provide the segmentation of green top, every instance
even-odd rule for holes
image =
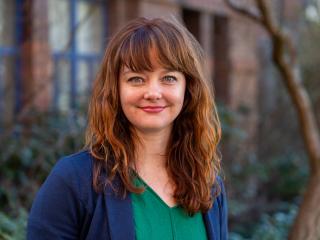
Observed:
[[[145,191],[141,194],[132,194],[133,213],[135,226],[136,238],[138,240],[164,240],[162,239],[171,240],[187,240],[189,239],[206,240],[207,236],[205,227],[202,216],[200,212],[191,217],[184,211],[182,207],[178,205],[173,207],[169,207],[157,194],[154,190],[145,183],[141,178],[137,176],[134,181],[137,186],[145,186]]]

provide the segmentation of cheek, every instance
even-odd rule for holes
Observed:
[[[121,105],[124,106],[129,102],[133,100],[131,100],[132,98],[133,92],[128,87],[124,86],[121,84],[120,83],[119,92]]]
[[[119,90],[119,94],[121,107],[123,112],[124,112],[125,115],[127,115],[127,112],[128,102],[130,98],[130,96],[128,96],[128,92],[126,88],[125,88],[120,85]]]
[[[135,115],[136,110],[137,111],[136,107],[138,103],[140,98],[139,93],[135,90],[124,88],[125,89],[120,89],[120,101],[122,110],[128,119],[131,115]]]
[[[181,104],[185,103],[184,102],[185,93],[186,91],[186,87],[184,83],[181,87],[180,85],[180,88],[178,88],[175,94],[176,100],[178,102]]]
[[[123,94],[121,97],[121,105],[126,107],[130,106],[134,106],[138,104],[140,97],[136,94]]]

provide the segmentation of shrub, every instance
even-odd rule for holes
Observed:
[[[25,231],[27,223],[27,211],[22,208],[21,208],[17,217],[14,218],[0,212],[0,240],[21,240],[25,239],[25,235],[26,235]]]
[[[24,122],[13,126],[11,132],[7,135],[6,139],[2,139],[0,146],[0,206],[0,210],[10,214],[12,216],[17,214],[16,209],[22,207],[29,209],[35,193],[46,177],[59,157],[78,151],[83,147],[84,139],[84,131],[86,124],[86,120],[85,113],[81,111],[70,114],[66,114],[54,112],[42,113],[32,112],[32,122]]]

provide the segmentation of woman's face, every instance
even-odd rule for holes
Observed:
[[[180,112],[183,105],[186,86],[186,81],[183,73],[176,71],[168,70],[154,62],[152,71],[134,72],[127,67],[123,67],[119,79],[119,87],[121,106],[125,115],[130,122],[137,130],[152,132],[150,131],[171,130],[172,124]]]

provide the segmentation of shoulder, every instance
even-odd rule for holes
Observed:
[[[92,176],[93,162],[93,158],[91,154],[86,150],[82,151],[74,154],[63,157],[57,161],[56,165],[52,168],[51,174],[55,174],[63,178],[67,178],[69,179],[73,176],[77,175],[80,179],[83,178],[87,178]]]
[[[51,198],[55,195],[60,196],[64,195],[67,196],[72,196],[82,202],[88,202],[88,196],[92,196],[93,189],[92,184],[92,180],[93,158],[91,154],[87,151],[82,151],[77,153],[63,157],[59,159],[42,185],[37,194],[36,201],[39,199],[46,199]]]
[[[28,234],[28,239],[40,239],[40,235],[47,239],[60,239],[61,236],[69,236],[68,239],[77,239],[72,237],[77,235],[80,228],[79,223],[80,219],[84,219],[93,209],[88,208],[88,204],[94,195],[92,189],[91,179],[92,177],[92,157],[86,150],[78,153],[61,158],[56,164],[39,190],[35,198],[30,211],[27,230]]]

